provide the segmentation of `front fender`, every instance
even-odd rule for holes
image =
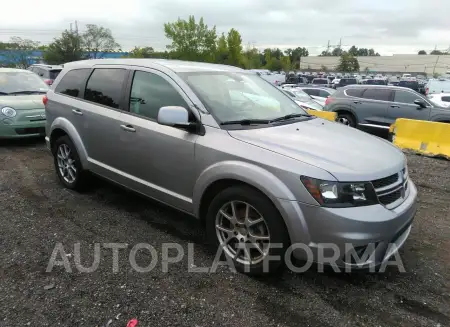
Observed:
[[[80,136],[75,127],[68,119],[62,117],[58,117],[52,122],[50,129],[50,137],[55,129],[60,129],[64,131],[70,138],[74,144],[76,148],[79,157],[82,165],[86,169],[88,166],[88,159],[87,152],[84,146]],[[51,138],[49,142],[54,142]]]
[[[195,185],[193,195],[193,199],[194,213],[196,217],[200,217],[200,206],[202,197],[207,188],[215,182],[221,180],[232,179],[244,182],[254,187],[266,195],[273,203],[280,213],[287,227],[292,242],[296,242],[300,241],[309,242],[309,233],[305,218],[294,195],[284,183],[280,179],[270,172],[258,166],[249,163],[237,161],[225,161],[210,166],[202,172]]]

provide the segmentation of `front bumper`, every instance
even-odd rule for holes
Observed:
[[[294,249],[293,253],[295,257],[302,260],[313,261],[322,264],[335,264],[339,267],[359,268],[363,269],[382,264],[388,261],[402,246],[408,237],[411,230],[412,222],[417,209],[417,190],[414,184],[410,179],[409,184],[409,193],[404,202],[394,209],[390,210],[380,204],[366,207],[348,208],[327,208],[296,202],[284,201],[283,211],[290,214],[288,226],[292,244],[299,243],[308,245],[309,252],[302,249]],[[352,250],[358,254],[371,254],[366,260],[353,261],[348,253]]]
[[[5,138],[9,139],[16,138],[39,137],[45,135],[45,120],[38,121],[32,122],[18,122],[12,119],[8,118],[0,119],[0,138]]]

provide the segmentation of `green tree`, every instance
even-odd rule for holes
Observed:
[[[132,49],[126,57],[131,58],[154,58],[155,52],[153,48],[151,47],[139,47],[135,46],[133,50]]]
[[[227,39],[224,34],[223,32],[222,34],[218,39],[217,43],[217,47],[216,62],[221,64],[225,64],[228,62],[229,52],[227,41]]]
[[[85,49],[94,59],[98,58],[102,58],[104,53],[112,51],[121,47],[115,40],[110,29],[95,25],[96,24],[86,24],[87,31],[82,35],[82,42]]]
[[[56,65],[63,64],[68,62],[75,61],[83,59],[84,55],[81,46],[81,37],[76,33],[69,31],[65,30],[59,38],[55,38],[53,42],[49,44],[43,55],[43,59],[47,64]]]
[[[9,42],[6,47],[8,51],[4,51],[4,56],[9,63],[13,66],[20,68],[26,69],[31,65],[32,61],[32,52],[38,48],[40,43],[29,39],[23,39],[19,37],[11,37]]]
[[[245,68],[248,69],[257,69],[262,67],[261,55],[258,49],[249,47],[243,54],[243,63]]]
[[[427,55],[427,52],[424,50],[420,50],[419,52],[418,50],[418,55]]]
[[[324,65],[321,65],[321,68],[320,68],[322,72],[327,72],[328,71],[328,67]]]
[[[353,56],[358,56],[359,54],[358,50],[359,50],[354,44],[348,51],[349,54]]]
[[[302,58],[305,57],[309,56],[309,51],[304,47],[298,47],[291,51],[290,61],[295,65],[293,65],[295,69],[300,69],[301,61]]]
[[[444,52],[443,52],[439,50],[434,50],[430,52],[430,55],[444,55]]]
[[[229,32],[227,37],[228,57],[228,64],[235,66],[242,66],[242,39],[240,33],[236,30],[232,28]]]
[[[339,65],[337,66],[337,70],[343,72],[358,72],[360,67],[359,68],[359,63],[356,57],[353,56],[347,52],[343,52],[341,56],[340,55]]]
[[[287,72],[291,70],[292,66],[292,64],[289,56],[283,56],[282,58],[281,56],[280,62],[282,69],[282,70]],[[276,69],[277,71],[279,70],[277,69]]]
[[[216,51],[216,42],[217,38],[216,27],[209,29],[201,17],[197,25],[194,16],[189,16],[188,20],[183,20],[179,18],[176,22],[166,23],[164,25],[165,36],[173,42],[166,47],[173,52],[173,56],[179,59],[186,60],[214,62]]]
[[[332,54],[330,55],[335,56],[341,56],[343,54],[343,50],[339,47],[335,47],[337,48],[333,49]]]

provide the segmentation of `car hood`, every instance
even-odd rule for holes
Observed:
[[[286,156],[326,170],[340,181],[369,181],[389,176],[400,171],[405,165],[405,157],[401,151],[386,140],[370,135],[353,128],[317,118],[296,123],[259,129],[239,130],[228,131],[233,138]]]
[[[36,95],[31,95],[9,96],[0,96],[0,107],[10,107],[16,110],[40,109],[46,109],[42,101],[44,94],[38,94]]]

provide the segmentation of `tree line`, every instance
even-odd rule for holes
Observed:
[[[164,51],[158,51],[151,47],[136,47],[130,51],[126,57],[133,58],[161,58],[187,60],[223,64],[231,65],[249,69],[268,69],[272,71],[284,71],[297,70],[305,66],[304,58],[309,57],[309,51],[304,47],[289,48],[284,51],[278,48],[267,48],[262,51],[251,45],[244,46],[239,30],[232,28],[226,33],[218,34],[215,26],[209,27],[201,17],[197,22],[193,15],[186,20],[180,18],[176,21],[163,24],[165,36],[171,41]],[[88,24],[84,33],[66,30],[49,45],[45,46],[31,40],[17,38],[13,38],[7,43],[0,43],[0,50],[20,50],[19,53],[25,58],[15,58],[14,62],[18,66],[26,66],[27,56],[31,50],[42,50],[44,62],[54,65],[89,58],[101,58],[104,53],[120,49],[120,45],[116,42],[111,30],[94,24]],[[352,46],[348,51],[338,48],[328,51],[323,51],[320,56],[340,56],[339,64],[335,69],[346,72],[360,71],[357,56],[380,56],[374,49],[359,48]],[[326,71],[326,66],[320,68]]]

